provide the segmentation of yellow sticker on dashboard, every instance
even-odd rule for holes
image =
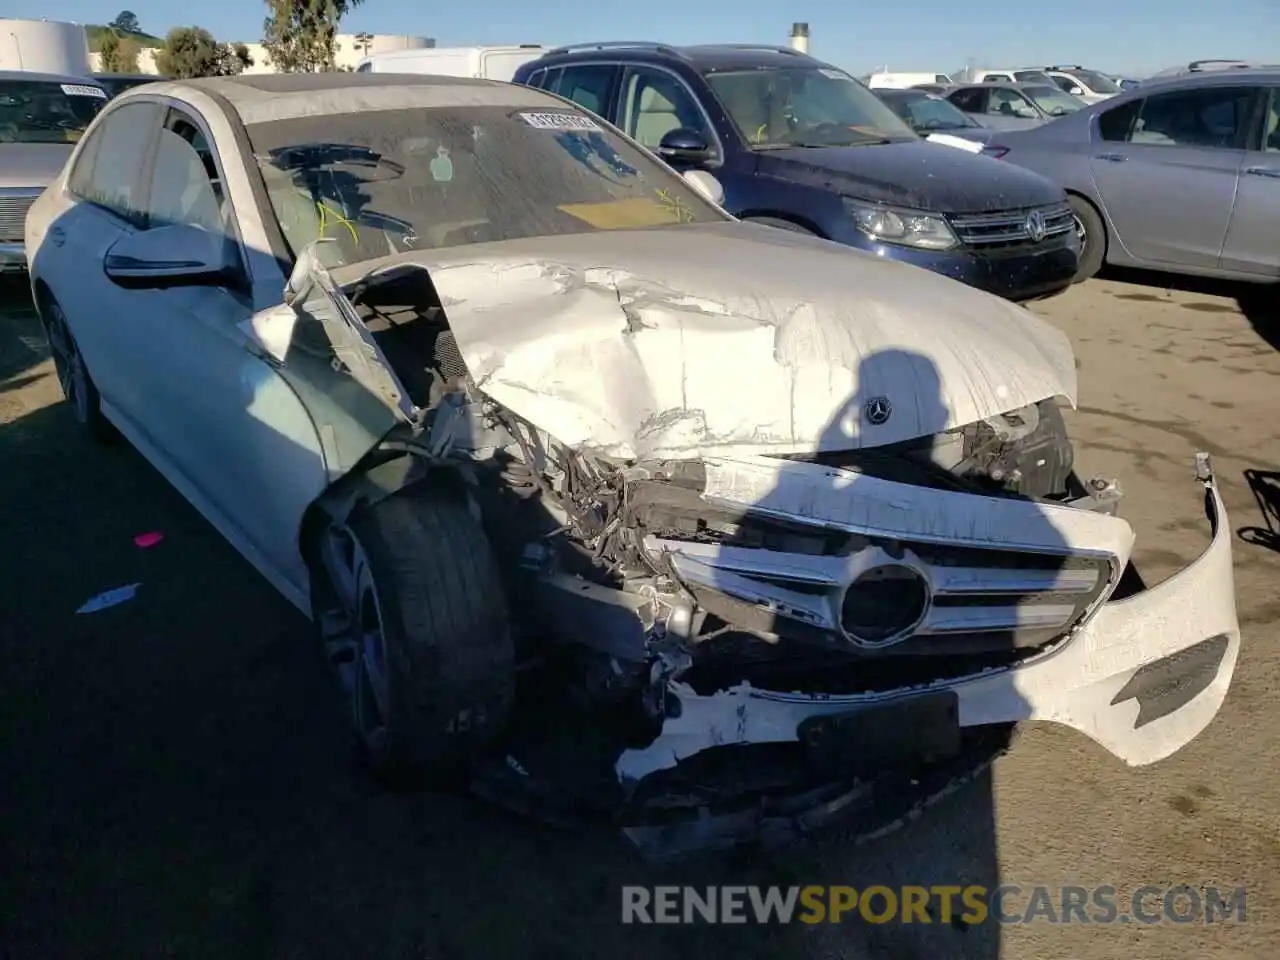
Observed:
[[[622,200],[599,203],[583,203],[559,205],[557,209],[584,222],[597,229],[621,229],[672,224],[682,222],[681,212],[676,208],[645,197],[635,197]]]

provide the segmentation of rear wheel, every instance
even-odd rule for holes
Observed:
[[[503,733],[510,711],[514,688],[514,650],[499,573],[483,531],[462,502],[438,491],[405,491],[368,507],[358,507],[346,523],[331,522],[320,535],[313,573],[313,612],[348,704],[360,754],[377,778],[396,787],[447,780]]]
[[[64,396],[77,422],[98,440],[111,440],[115,435],[115,430],[102,414],[100,397],[69,327],[65,314],[52,295],[45,293],[39,299],[38,309],[43,321],[57,377]]]
[[[1072,210],[1074,226],[1081,245],[1078,269],[1074,282],[1078,283],[1091,278],[1099,272],[1103,264],[1106,250],[1107,240],[1105,225],[1099,213],[1090,202],[1076,195],[1069,195],[1068,200]]]

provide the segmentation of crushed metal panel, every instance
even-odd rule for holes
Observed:
[[[333,348],[335,359],[352,378],[398,413],[401,420],[417,424],[422,413],[413,403],[369,330],[322,263],[318,255],[319,245],[334,242],[331,238],[312,241],[303,250],[285,287],[284,302],[300,315],[309,316],[321,324]]]
[[[485,394],[573,448],[621,458],[794,453],[882,446],[952,429],[1056,396],[1075,402],[1077,379],[1070,342],[1063,333],[1011,303],[918,268],[889,263],[825,241],[736,223],[610,230],[408,253],[340,273],[343,280],[393,264],[415,263],[429,269],[462,357]]]

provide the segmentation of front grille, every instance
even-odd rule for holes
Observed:
[[[38,193],[23,195],[0,196],[0,241],[7,242],[21,242],[24,238],[25,217],[30,207],[38,197]]]
[[[1064,203],[1047,206],[1027,208],[976,215],[952,216],[951,224],[959,240],[967,246],[985,250],[1037,245],[1070,233],[1075,227],[1070,205]],[[1044,221],[1044,236],[1037,241],[1029,232],[1028,217],[1037,210]]]
[[[1015,551],[901,542],[893,545],[895,555],[912,554],[911,566],[927,574],[931,595],[926,612],[908,638],[885,645],[897,653],[954,653],[1039,647],[1070,631],[1103,596],[1113,577],[1111,558],[1100,556],[1056,556]],[[650,537],[644,543],[651,554],[667,554],[685,584],[700,585],[769,612],[776,624],[788,620],[825,633],[848,633],[843,606],[853,575],[853,555],[815,555]]]

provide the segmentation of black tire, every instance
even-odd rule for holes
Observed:
[[[96,440],[107,442],[114,440],[118,435],[115,429],[102,413],[100,396],[68,325],[64,312],[52,295],[45,291],[38,296],[36,303],[50,349],[60,387],[76,422]]]
[[[313,568],[313,612],[347,698],[361,758],[377,779],[396,788],[448,782],[505,731],[514,694],[514,648],[499,570],[482,528],[459,499],[440,490],[406,490],[369,507],[358,507],[346,524],[331,523],[321,532]],[[354,602],[343,603],[335,573],[344,544],[350,546]],[[371,643],[370,625],[377,635]]]
[[[793,222],[778,218],[760,216],[762,217],[749,217],[743,218],[745,222],[755,223],[789,231],[814,236],[819,236],[814,231]]]
[[[1082,197],[1072,194],[1067,196],[1075,221],[1077,232],[1081,239],[1082,247],[1077,273],[1073,282],[1079,283],[1094,277],[1100,270],[1104,262],[1107,245],[1107,237],[1105,225],[1099,213],[1093,205]]]

